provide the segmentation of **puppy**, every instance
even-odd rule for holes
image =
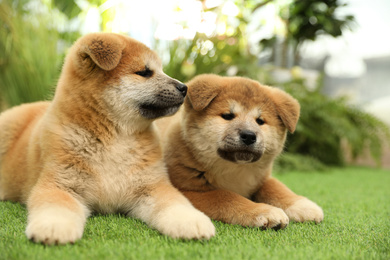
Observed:
[[[120,212],[140,219],[163,234],[176,238],[192,239],[211,238],[216,231],[209,218],[199,211],[171,184],[162,159],[162,153],[152,122],[156,118],[174,114],[183,102],[187,89],[185,85],[163,73],[161,63],[157,55],[143,44],[125,36],[107,33],[95,33],[84,36],[76,42],[67,55],[54,97],[53,102],[40,102],[18,106],[2,113],[0,117],[0,199],[26,203],[28,211],[27,237],[33,241],[48,244],[72,243],[81,238],[86,220],[91,212],[108,213]]]
[[[157,122],[164,140],[163,145],[164,155],[171,181],[193,204],[197,208],[213,219],[228,223],[251,227],[272,228],[284,228],[291,220],[300,222],[309,221],[321,222],[323,218],[322,209],[313,202],[304,197],[295,194],[283,184],[271,176],[273,162],[283,149],[287,131],[294,132],[299,117],[300,109],[299,103],[288,94],[278,89],[264,86],[253,80],[237,77],[222,77],[215,75],[199,75],[187,84],[189,88],[182,110],[171,119],[164,119]]]

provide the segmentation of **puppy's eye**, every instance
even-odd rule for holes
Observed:
[[[152,76],[153,75],[153,71],[151,70],[147,67],[146,66],[144,70],[135,72],[135,74],[136,74],[143,77],[148,78]]]
[[[265,121],[263,119],[259,118],[256,119],[257,124],[262,125],[266,124],[265,123]]]
[[[224,113],[226,114],[222,114],[221,117],[226,120],[233,120],[235,117],[236,116],[232,113]]]

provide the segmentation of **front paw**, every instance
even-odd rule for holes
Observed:
[[[315,203],[306,198],[303,198],[297,201],[285,210],[286,214],[289,216],[290,220],[297,221],[295,222],[315,221],[316,223],[320,223],[323,219],[324,218],[324,214],[321,208]]]
[[[155,222],[155,226],[162,234],[167,235],[173,238],[192,239],[209,239],[215,235],[215,228],[209,217],[208,217],[203,213],[189,205],[176,205],[170,207],[166,209],[160,213],[158,218]]]
[[[287,226],[289,222],[289,218],[288,217],[282,209],[269,205],[260,203],[262,204],[258,204],[254,218],[248,218],[249,222],[245,223],[244,226],[257,227],[259,227],[265,229],[271,228],[276,229],[283,229]]]
[[[82,237],[85,221],[85,217],[66,208],[58,207],[47,207],[36,210],[28,216],[28,224],[26,230],[27,237],[34,242],[41,243],[48,245],[59,244],[73,243]]]

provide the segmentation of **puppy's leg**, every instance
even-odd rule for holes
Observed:
[[[255,196],[256,201],[265,203],[270,204],[283,209],[290,219],[291,220],[299,222],[310,221],[314,221],[318,223],[323,220],[324,216],[322,209],[315,203],[304,197],[297,195],[293,192],[285,185],[276,179],[271,177],[266,180],[263,184],[258,192]]]
[[[256,203],[240,195],[230,191],[224,190],[211,190],[213,191],[201,192],[183,192],[186,197],[191,201],[194,206],[213,219],[232,224],[236,224],[244,226],[268,228],[284,228],[288,225],[289,219],[282,209],[278,208],[262,203]]]
[[[163,234],[173,238],[192,239],[209,239],[215,235],[215,228],[210,219],[201,212],[194,208],[188,200],[175,188],[167,181],[165,182],[160,182],[157,187],[153,188],[149,194],[141,196],[137,204],[131,211],[131,215],[142,220],[150,226],[156,229]]]
[[[89,214],[89,210],[69,193],[58,188],[54,185],[38,185],[33,190],[27,202],[28,214],[28,221],[26,230],[26,234],[29,239],[35,242],[39,242],[50,245],[55,244],[60,244],[73,243],[82,237],[85,222]]]

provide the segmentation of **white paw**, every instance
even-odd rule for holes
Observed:
[[[56,206],[51,206],[49,207],[43,207],[39,209],[35,209],[28,217],[28,224],[26,230],[26,234],[29,239],[35,242],[40,242],[48,245],[59,244],[73,243],[82,237],[86,216],[69,210],[69,209]]]
[[[262,210],[263,212],[259,214],[256,218],[253,226],[256,227],[260,227],[265,229],[268,228],[272,228],[281,229],[285,228],[288,224],[289,223],[289,219],[285,212],[281,209],[276,207],[265,205],[267,206],[266,210],[264,205],[262,205]]]
[[[323,220],[324,216],[322,209],[315,203],[306,198],[302,198],[285,210],[286,214],[289,216],[290,220],[297,221],[295,222],[316,221],[314,222],[319,223]]]
[[[174,205],[164,210],[158,214],[158,219],[156,219],[154,225],[158,231],[165,235],[169,236],[173,238],[192,239],[209,239],[215,235],[215,228],[209,217],[204,214],[190,205]]]

